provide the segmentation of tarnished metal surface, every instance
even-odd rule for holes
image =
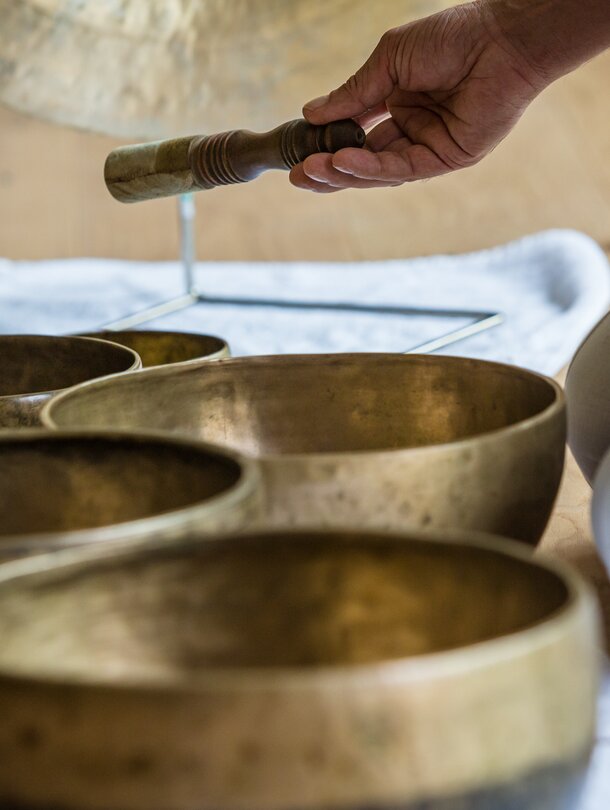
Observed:
[[[242,127],[265,129],[298,115],[302,104],[345,80],[368,55],[384,30],[445,6],[440,0],[324,0],[151,0],[0,0],[0,102],[45,119],[125,137],[170,137]]]
[[[196,360],[213,360],[225,358],[230,355],[230,350],[226,341],[216,336],[193,333],[151,330],[128,330],[126,331],[104,331],[85,333],[81,336],[103,339],[131,348],[141,357],[143,368]]]
[[[262,461],[268,502],[267,520],[276,525],[360,526],[399,529],[408,526],[477,529],[536,543],[549,517],[562,473],[565,441],[565,409],[562,391],[553,381],[517,368],[469,359],[435,356],[363,354],[242,358],[146,371],[122,379],[86,384],[60,395],[46,406],[43,417],[46,425],[161,429],[195,437],[253,454]]]
[[[51,432],[40,429],[0,433],[0,560],[73,546],[123,540],[172,540],[196,529],[200,532],[235,531],[249,526],[260,517],[262,506],[260,475],[254,462],[191,440],[141,434],[124,434],[109,432]]]
[[[568,439],[570,447],[581,470],[588,482],[592,484],[597,470],[610,446],[610,313],[600,321],[585,339],[574,356],[567,375],[565,388],[568,404]]]
[[[54,393],[90,379],[135,370],[141,367],[140,358],[135,352],[127,348],[101,341],[74,337],[63,337],[32,335],[0,335],[0,428],[40,426],[40,410]]]
[[[0,801],[6,806],[75,810],[308,810],[333,808],[509,808],[547,810],[569,807],[569,791],[576,773],[583,768],[592,741],[598,661],[596,607],[589,590],[574,573],[556,563],[532,558],[526,548],[491,537],[387,536],[356,533],[284,533],[227,539],[184,539],[170,545],[73,550],[0,566]]]

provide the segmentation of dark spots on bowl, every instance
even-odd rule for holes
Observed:
[[[240,758],[243,764],[251,766],[259,763],[262,757],[262,752],[260,747],[256,742],[250,741],[242,744],[239,750]]]
[[[314,745],[304,750],[304,760],[309,766],[318,769],[323,768],[327,763],[327,758],[325,750],[322,745]]]
[[[152,757],[143,753],[132,755],[127,761],[125,768],[127,775],[135,777],[146,776],[152,773],[155,769],[155,763]]]
[[[40,748],[43,742],[43,738],[39,729],[34,726],[25,726],[18,730],[17,737],[17,742],[20,747],[29,750],[34,750]]]

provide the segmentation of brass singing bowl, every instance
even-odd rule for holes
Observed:
[[[172,540],[194,530],[215,532],[241,529],[260,516],[261,494],[258,471],[253,461],[190,440],[154,435],[101,432],[27,430],[3,433],[0,437],[0,560],[73,546],[123,540],[156,539]]]
[[[35,426],[40,425],[40,410],[53,394],[87,380],[138,369],[141,365],[139,356],[130,349],[102,341],[75,337],[62,337],[35,335],[0,335],[0,428]]]
[[[406,526],[463,528],[486,531],[534,543],[540,538],[552,508],[562,473],[565,441],[565,407],[562,391],[553,381],[516,367],[463,358],[389,354],[349,354],[239,358],[142,372],[126,377],[82,385],[51,400],[42,416],[46,425],[60,427],[82,426],[160,429],[199,438],[257,456],[262,464],[267,500],[267,522],[272,525],[358,526],[400,530]]]
[[[533,558],[525,547],[493,537],[367,534],[356,531],[267,533],[224,539],[183,539],[172,545],[74,550],[0,565],[0,805],[7,807],[85,810],[325,810],[329,808],[427,810],[565,809],[582,776],[593,740],[598,653],[597,615],[594,598],[577,575],[558,563]]]
[[[124,331],[101,331],[81,334],[85,337],[93,337],[131,348],[140,356],[144,368],[183,362],[191,362],[195,360],[216,360],[230,356],[229,346],[226,341],[218,337],[204,334],[169,331],[145,330],[126,330]]]
[[[592,485],[599,467],[610,447],[610,421],[608,417],[610,406],[610,314],[606,314],[596,325],[581,344],[573,358],[566,377],[565,389],[568,406],[568,442],[575,459],[588,483]]]

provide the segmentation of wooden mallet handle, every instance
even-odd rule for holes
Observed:
[[[150,143],[120,147],[109,154],[105,164],[105,182],[112,196],[122,202],[129,203],[170,196],[228,184],[248,182],[269,169],[289,169],[312,154],[320,152],[334,152],[347,147],[363,147],[366,133],[352,120],[337,121],[324,126],[314,126],[301,119],[286,123],[267,133],[259,134],[243,130],[235,130],[208,136],[200,135]]]

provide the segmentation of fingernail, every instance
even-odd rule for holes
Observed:
[[[325,95],[314,99],[308,102],[304,105],[304,109],[311,110],[315,110],[327,104],[329,100],[329,95]]]
[[[315,181],[319,183],[325,184],[329,183],[328,179],[322,176],[305,172],[306,176]]]
[[[349,175],[354,175],[354,171],[352,169],[339,165],[337,160],[334,155],[332,161],[333,168],[342,173]]]

